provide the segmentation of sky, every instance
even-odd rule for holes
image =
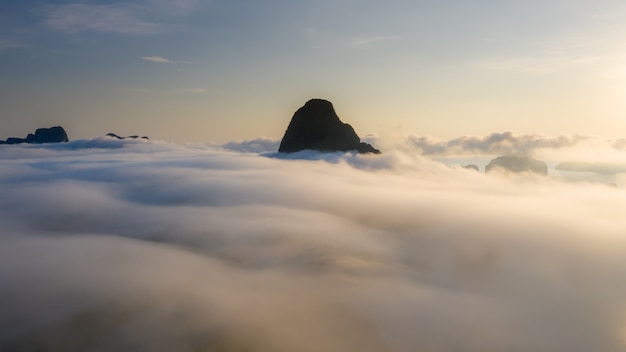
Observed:
[[[626,219],[624,214],[626,174],[613,175],[618,187],[570,178],[551,169],[548,175],[482,173],[456,166],[448,166],[414,151],[392,150],[379,155],[303,152],[291,154],[277,153],[270,144],[252,146],[249,142],[229,143],[227,147],[101,137],[55,144],[0,146],[0,350],[91,351],[305,351],[360,351],[383,352],[440,351],[462,352],[511,351],[623,352],[626,341]],[[483,148],[498,148],[497,143],[482,142]]]
[[[109,133],[147,135],[154,139],[175,142],[224,142],[262,137],[281,138],[293,113],[311,97],[331,100],[343,121],[351,124],[361,136],[411,134],[446,139],[512,131],[519,134],[539,133],[548,136],[579,134],[619,138],[626,127],[626,51],[622,43],[626,27],[626,5],[623,1],[597,0],[464,1],[346,0],[295,1],[279,0],[256,1],[142,0],[131,2],[109,1],[2,1],[0,11],[0,138],[22,137],[40,127],[63,125],[71,139],[93,138]]]

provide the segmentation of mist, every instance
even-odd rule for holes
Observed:
[[[272,139],[236,142],[225,145],[180,145],[158,142],[99,138],[56,145],[3,146],[0,151],[0,350],[19,351],[528,351],[623,351],[626,341],[626,217],[622,215],[626,197],[621,173],[611,174],[618,187],[609,187],[605,179],[571,179],[550,169],[549,176],[486,174],[464,169],[453,162],[429,159],[423,149],[386,149],[381,156],[306,151],[292,154],[275,153]],[[541,142],[533,154],[564,162],[580,147],[595,155],[586,139],[570,137]]]

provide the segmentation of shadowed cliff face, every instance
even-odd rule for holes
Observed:
[[[342,123],[335,111],[331,102],[320,99],[313,99],[308,101],[305,105],[296,111],[286,131],[279,148],[279,152],[296,152],[307,149],[330,152],[356,150],[360,153],[373,153],[378,154],[381,152],[366,143],[361,143],[359,137],[354,130],[349,124]]]

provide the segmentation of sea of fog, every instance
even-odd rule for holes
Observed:
[[[577,136],[553,138],[505,134],[442,141],[416,136],[398,142],[369,138],[384,152],[380,156],[345,153],[322,154],[308,151],[288,155],[276,153],[278,140],[262,139],[217,145],[182,144],[101,138],[60,144],[0,146],[0,351],[366,351],[546,351],[622,351],[626,350],[626,176],[617,169],[559,171],[554,166],[567,160],[592,165],[623,165],[626,143]],[[548,175],[475,172],[461,167],[472,162],[483,168],[493,156],[522,152],[549,163]]]

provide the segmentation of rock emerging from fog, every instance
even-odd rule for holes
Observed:
[[[477,172],[481,171],[480,170],[478,166],[474,164],[469,164],[462,167],[469,170],[479,171]]]
[[[148,140],[150,139],[146,136],[141,136],[135,135],[123,137],[118,135],[114,133],[108,133],[106,136],[122,140],[125,139],[144,139]]]
[[[500,156],[490,161],[490,162],[485,168],[485,172],[489,172],[493,170],[499,169],[515,173],[530,172],[545,175],[548,173],[548,167],[546,163],[542,161],[525,156]]]
[[[60,126],[57,126],[49,128],[40,128],[36,130],[34,134],[28,134],[26,138],[9,138],[5,141],[0,141],[0,144],[11,144],[30,143],[34,144],[51,143],[60,143],[69,141],[66,131]]]
[[[353,150],[362,153],[369,153],[380,154],[380,151],[369,144],[361,142],[359,137],[350,125],[342,122],[337,115],[330,101],[319,99],[311,99],[304,106],[297,110],[292,118],[279,147],[279,152],[285,152],[290,153],[308,149],[324,152],[349,151]]]

